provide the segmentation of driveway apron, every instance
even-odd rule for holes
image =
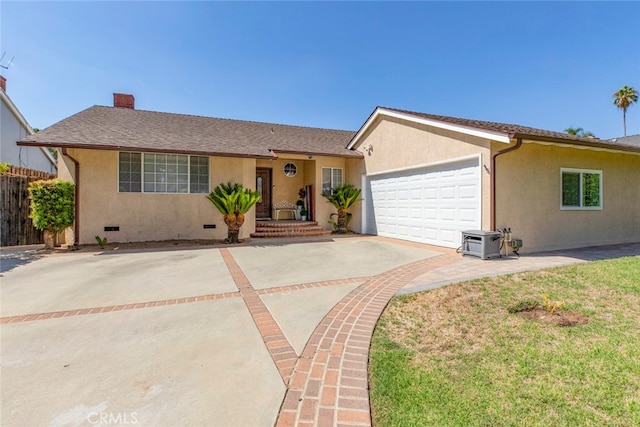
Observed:
[[[392,295],[416,292],[462,280],[597,259],[640,254],[640,244],[567,251],[489,261],[460,256],[451,250],[377,237],[358,237],[284,244],[275,242],[230,247],[73,253],[43,257],[27,256],[3,263],[0,286],[1,389],[1,425],[72,426],[110,424],[221,426],[297,426],[371,425],[367,376],[368,348],[376,322]]]
[[[49,425],[54,426],[112,424],[169,425],[272,426],[276,423],[289,382],[313,332],[331,310],[380,272],[412,261],[441,255],[437,251],[391,244],[373,239],[359,238],[320,242],[213,248],[65,253],[3,263],[0,287],[0,320],[2,391],[2,425]]]

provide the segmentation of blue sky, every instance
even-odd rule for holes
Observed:
[[[15,57],[10,69],[0,71],[7,79],[7,92],[33,127],[44,128],[92,105],[112,105],[112,92],[134,93],[138,109],[352,130],[358,129],[377,105],[459,117],[513,123],[560,131],[570,126],[588,129],[601,138],[622,136],[622,113],[612,104],[612,94],[625,84],[640,90],[640,2],[103,2],[0,2],[2,66]],[[640,134],[640,103],[627,110],[627,134]]]

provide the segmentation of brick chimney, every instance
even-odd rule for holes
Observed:
[[[133,95],[129,94],[113,93],[113,107],[127,108],[134,109],[134,102],[135,100]]]
[[[0,76],[0,88],[4,91],[6,92],[6,78],[4,76]]]

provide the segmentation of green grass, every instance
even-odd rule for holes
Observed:
[[[462,283],[414,295],[394,298],[383,314],[374,333],[370,355],[371,407],[375,426],[640,426],[640,256],[588,263]],[[562,310],[578,312],[590,317],[586,326],[562,327],[535,322],[507,312],[518,301],[534,298],[542,302],[542,294],[566,302]]]

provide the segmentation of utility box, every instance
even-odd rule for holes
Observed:
[[[501,232],[495,231],[471,230],[462,232],[462,248],[461,252],[463,256],[468,255],[476,256],[484,260],[493,257],[500,257]]]

